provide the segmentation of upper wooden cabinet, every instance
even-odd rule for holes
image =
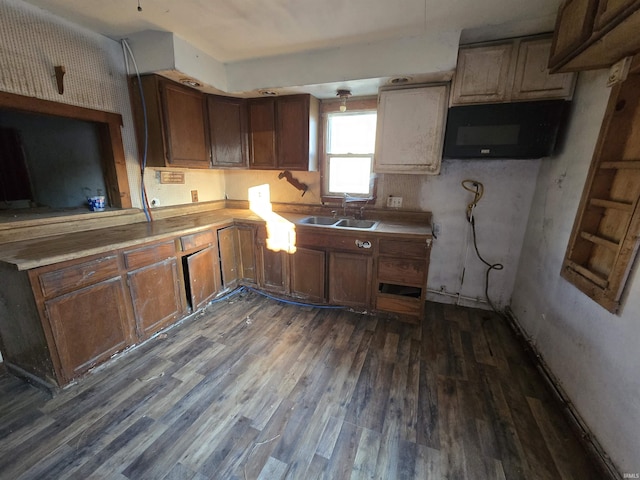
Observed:
[[[412,173],[439,174],[441,162],[444,130],[449,92],[448,85],[438,84],[424,87],[382,91],[379,100],[375,161],[374,159],[374,171],[378,173]]]
[[[242,99],[215,95],[207,95],[207,106],[212,167],[225,168],[246,168],[248,164],[247,123],[247,111],[246,100]]]
[[[457,67],[453,85],[451,105],[459,105],[481,103],[493,103],[560,98],[571,98],[575,81],[574,74],[550,74],[547,66],[551,45],[551,37],[533,37],[504,42],[469,46],[460,48]]]
[[[147,166],[156,167],[176,167],[209,168],[210,164],[206,120],[206,107],[205,96],[198,91],[181,85],[155,75],[141,76],[146,111],[148,139]],[[131,95],[140,155],[143,155],[145,126],[142,100],[140,96],[137,77],[132,77]]]
[[[250,167],[256,169],[317,170],[317,137],[319,113],[319,101],[309,94],[284,96],[273,98],[248,99],[248,132]]]
[[[558,12],[549,65],[552,72],[565,72],[604,68],[608,67],[624,57],[636,54],[640,51],[640,35],[636,32],[640,31],[640,0],[565,0]]]

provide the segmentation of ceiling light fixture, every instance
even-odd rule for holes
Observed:
[[[347,99],[352,96],[352,94],[350,90],[346,89],[338,89],[336,95],[340,98],[341,102],[340,106],[339,108],[340,112],[346,112],[347,110]]]

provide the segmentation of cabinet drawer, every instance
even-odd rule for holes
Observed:
[[[389,239],[380,239],[379,244],[379,255],[385,255],[403,257],[409,257],[426,258],[428,254],[429,248],[425,239],[420,241],[401,241]]]
[[[59,295],[119,275],[119,269],[116,255],[112,255],[86,262],[52,271],[39,275],[39,281],[42,292],[45,298],[51,298]]]
[[[303,247],[317,247],[333,249],[345,251],[358,252],[366,254],[372,254],[374,243],[374,239],[370,234],[366,233],[350,235],[338,235],[330,233],[322,234],[316,234],[305,231],[298,231],[296,234],[296,244]]]
[[[124,252],[125,265],[127,269],[136,269],[148,265],[162,261],[175,255],[175,246],[173,241],[157,245],[148,246]]]
[[[422,300],[418,298],[414,298],[382,294],[379,293],[376,297],[376,309],[380,310],[409,315],[419,315],[421,312],[421,304]]]
[[[196,233],[190,235],[184,236],[180,238],[182,249],[184,251],[191,250],[200,247],[205,247],[211,245],[215,243],[215,237],[212,231],[206,231],[202,232]]]
[[[380,257],[378,263],[378,282],[391,283],[401,285],[407,285],[422,286],[426,280],[426,264],[424,260],[396,258]]]

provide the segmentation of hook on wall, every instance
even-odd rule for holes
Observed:
[[[61,96],[64,92],[64,87],[63,78],[66,72],[66,71],[64,66],[55,66],[54,68],[58,92]]]
[[[279,179],[285,178],[288,182],[298,190],[302,191],[302,197],[308,189],[308,186],[294,178],[290,171],[286,170],[277,175]]]

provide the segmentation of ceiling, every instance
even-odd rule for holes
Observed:
[[[439,32],[458,32],[464,42],[502,38],[552,30],[560,0],[362,0],[139,0],[142,11],[138,11],[138,0],[26,0],[32,4],[116,40],[147,30],[171,32],[224,65],[251,59],[259,59],[354,45],[364,45]]]

